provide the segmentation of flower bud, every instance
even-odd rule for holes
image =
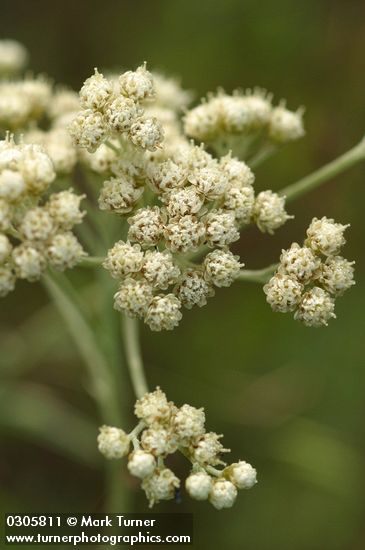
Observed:
[[[128,435],[121,429],[104,425],[98,429],[100,432],[97,438],[99,451],[108,459],[119,459],[128,454],[130,445],[130,439]]]

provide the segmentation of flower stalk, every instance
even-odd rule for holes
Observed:
[[[272,264],[267,267],[262,269],[254,270],[249,270],[241,269],[236,279],[236,280],[240,281],[260,283],[261,284],[265,284],[270,278],[274,273],[277,267],[277,264]]]
[[[92,395],[96,402],[103,422],[107,424],[118,425],[124,423],[119,404],[119,393],[112,367],[97,344],[94,330],[89,324],[71,296],[68,295],[67,289],[62,286],[61,282],[50,275],[44,275],[42,281],[51,298],[70,330],[71,335],[88,370],[92,391]],[[116,512],[125,511],[128,506],[128,491],[121,489],[120,470],[113,461],[108,461],[106,468],[106,509],[110,512]]]
[[[82,259],[79,265],[81,267],[90,268],[99,267],[105,259],[103,257],[93,256],[89,256]]]
[[[286,197],[286,202],[291,201],[316,188],[323,183],[345,171],[355,165],[359,162],[365,160],[365,136],[360,143],[342,155],[330,162],[311,174],[284,188],[280,192],[281,195]]]
[[[125,314],[122,318],[122,334],[125,352],[126,356],[126,360],[130,375],[132,384],[136,397],[140,398],[148,392],[148,388],[144,370],[140,346],[138,320],[128,317]]]

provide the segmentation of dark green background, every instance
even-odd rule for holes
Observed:
[[[312,217],[326,215],[344,223],[351,222],[345,256],[356,261],[356,285],[337,305],[338,319],[325,329],[309,330],[294,322],[289,315],[274,314],[266,304],[261,286],[239,283],[217,294],[207,307],[187,313],[179,329],[171,333],[155,334],[143,330],[144,353],[151,387],[159,383],[174,402],[206,407],[209,428],[225,434],[224,444],[232,449],[232,459],[244,458],[258,468],[259,483],[254,490],[240,495],[235,508],[217,513],[208,503],[194,503],[185,498],[178,510],[195,512],[195,547],[258,550],[362,550],[365,546],[364,327],[365,296],[364,257],[364,164],[289,206],[296,217],[272,238],[249,229],[236,247],[247,267],[262,267],[276,260],[282,247],[302,238]],[[260,85],[274,92],[276,100],[286,97],[290,108],[305,104],[307,137],[297,144],[293,144],[257,171],[257,189],[279,189],[356,144],[365,131],[365,5],[363,1],[309,0],[223,0],[122,0],[0,1],[0,36],[18,39],[30,49],[34,72],[43,72],[77,89],[94,68],[134,67],[146,59],[150,66],[181,77],[185,87],[197,90],[198,96],[221,85],[228,89]],[[54,418],[42,401],[48,397],[39,383],[67,403],[71,403],[98,422],[95,408],[83,391],[84,370],[57,314],[45,311],[32,317],[47,298],[37,285],[21,284],[16,293],[1,301],[0,375],[5,384],[14,379],[13,399],[2,400],[0,472],[2,510],[99,511],[103,499],[102,466],[86,428],[69,424],[66,416]],[[43,423],[56,439],[73,437],[69,454],[78,447],[89,466],[47,447],[41,437],[23,430],[32,421]],[[121,478],[121,490],[128,483],[134,511],[146,511],[145,499],[129,476]],[[30,388],[39,398],[39,410],[29,402]],[[175,511],[175,503],[162,504],[158,511]],[[184,462],[177,460],[173,468],[186,475]],[[126,411],[131,411],[132,393],[125,405]]]

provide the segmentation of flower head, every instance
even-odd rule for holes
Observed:
[[[126,275],[140,271],[143,263],[144,256],[138,243],[133,245],[128,242],[118,241],[108,252],[107,256],[103,263],[103,267],[108,270],[113,277],[118,279]]]
[[[170,419],[172,412],[172,404],[168,401],[165,393],[158,387],[155,391],[145,394],[143,397],[136,401],[135,408],[135,415],[142,420],[148,425],[153,425],[157,423],[163,423]]]
[[[129,132],[130,139],[135,146],[141,148],[142,150],[155,151],[161,146],[164,136],[164,132],[162,126],[155,117],[151,118],[140,118],[131,125]]]
[[[0,75],[10,75],[18,72],[22,70],[25,65],[27,61],[28,55],[26,48],[16,40],[0,40]]]
[[[136,71],[128,71],[119,77],[120,92],[126,97],[134,99],[136,101],[153,98],[155,94],[152,75],[146,68],[146,64],[138,67]]]
[[[201,472],[193,473],[187,477],[185,483],[185,487],[190,497],[196,500],[202,501],[203,500],[207,500],[210,494],[212,489],[213,483],[211,476],[203,471],[199,471]]]
[[[81,223],[85,214],[86,213],[80,210],[80,202],[86,196],[82,195],[76,195],[71,189],[57,193],[51,195],[47,205],[48,212],[56,225],[64,230],[70,230],[75,225]]]
[[[301,138],[305,133],[303,125],[303,110],[299,109],[295,112],[286,109],[284,105],[281,105],[273,109],[269,124],[269,135],[272,140],[281,143],[295,140]]]
[[[128,238],[132,241],[140,243],[142,245],[147,246],[156,245],[162,237],[164,226],[164,217],[159,207],[155,206],[156,207],[148,207],[139,209],[136,214],[128,219],[130,226],[128,233]]]
[[[98,443],[98,449],[106,458],[111,459],[118,459],[128,454],[130,445],[130,439],[128,435],[121,429],[104,425],[99,430],[100,432],[97,439]]]
[[[162,500],[170,500],[174,498],[176,489],[178,489],[180,485],[180,481],[171,470],[167,468],[163,468],[162,470],[157,470],[150,476],[144,478],[141,486],[145,493],[151,507]]]
[[[112,95],[113,89],[111,82],[109,81],[95,68],[95,74],[88,78],[84,83],[79,94],[81,106],[86,109],[101,110],[105,107]]]
[[[73,268],[87,255],[82,246],[76,237],[72,232],[66,232],[64,233],[58,233],[52,237],[47,248],[47,257],[51,265],[56,269],[62,271]]]
[[[153,474],[153,473],[156,468],[156,461],[153,455],[149,452],[138,449],[132,453],[129,457],[128,464],[128,469],[131,474],[142,479]]]
[[[295,311],[294,318],[303,322],[306,326],[319,327],[324,325],[327,326],[329,320],[336,317],[334,310],[334,299],[326,291],[319,287],[314,287],[304,294],[297,310]]]
[[[290,248],[286,250],[282,250],[282,253],[280,257],[280,270],[284,273],[293,276],[301,282],[306,282],[314,278],[316,275],[320,266],[320,259],[316,257],[310,248],[304,246],[302,247],[297,243],[293,243]]]
[[[299,282],[296,277],[279,272],[274,275],[264,287],[264,293],[265,291],[267,301],[274,311],[283,312],[287,312],[295,310],[301,300],[303,289],[303,284]]]
[[[98,201],[101,210],[106,210],[120,214],[125,214],[130,212],[134,207],[143,193],[143,188],[137,186],[135,182],[125,176],[120,176],[116,177],[113,177],[105,181],[101,190]]]
[[[145,318],[145,321],[152,331],[172,330],[177,326],[182,317],[182,314],[180,310],[181,306],[180,300],[172,294],[166,294],[168,295],[155,296],[152,300],[148,308]]]
[[[203,271],[190,269],[184,272],[179,282],[175,287],[174,292],[184,306],[189,309],[196,305],[200,307],[206,305],[208,298],[214,296],[215,292],[210,282],[205,280]]]
[[[230,286],[238,274],[241,268],[245,264],[241,264],[238,256],[233,255],[232,252],[217,249],[207,254],[204,260],[204,275],[207,281],[211,281],[216,287],[226,287]]]
[[[233,483],[227,480],[223,479],[218,479],[214,483],[209,496],[209,500],[214,507],[219,510],[224,508],[228,508],[232,507],[237,497],[237,489]]]
[[[273,234],[275,230],[283,225],[289,219],[293,218],[293,216],[288,215],[285,209],[285,197],[279,196],[278,194],[269,190],[261,192],[257,195],[253,210],[253,216],[260,231],[270,233],[268,234]]]
[[[166,250],[162,252],[149,250],[146,251],[141,271],[145,279],[155,288],[165,290],[177,281],[180,275],[180,269],[175,263],[172,254]]]
[[[326,290],[331,294],[335,296],[340,296],[353,285],[355,284],[354,277],[354,268],[353,266],[355,262],[351,262],[340,256],[329,256],[321,266],[318,278],[318,280],[325,290]]]
[[[68,129],[74,144],[76,146],[84,148],[91,153],[95,152],[100,145],[107,139],[108,133],[107,125],[102,113],[88,109],[80,111],[70,124]]]
[[[126,278],[121,283],[117,292],[114,296],[114,308],[119,311],[123,312],[132,317],[143,317],[147,312],[153,298],[153,287],[145,281],[132,279],[133,278]]]
[[[46,266],[46,259],[40,250],[28,243],[24,242],[13,249],[12,258],[16,275],[19,279],[25,279],[31,282],[39,280]]]
[[[195,217],[191,215],[186,215],[179,218],[172,218],[169,223],[165,226],[164,235],[166,242],[166,246],[173,252],[178,252],[183,253],[196,250],[203,242],[206,234],[204,224]]]
[[[335,220],[324,217],[320,219],[314,218],[307,230],[307,237],[305,244],[313,250],[317,254],[323,254],[327,256],[337,255],[345,243],[344,232],[349,225],[344,225],[333,222]]]
[[[244,461],[239,461],[238,463],[234,463],[229,466],[225,471],[229,478],[232,483],[239,489],[249,489],[253,487],[257,482],[256,470],[248,463]]]

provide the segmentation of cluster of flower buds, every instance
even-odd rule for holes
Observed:
[[[115,308],[131,315],[143,318],[152,330],[173,329],[181,318],[181,307],[203,306],[214,293],[214,287],[230,286],[241,266],[239,259],[229,251],[228,246],[239,238],[239,227],[255,220],[262,231],[272,231],[284,223],[288,217],[285,211],[284,200],[271,192],[262,192],[255,201],[253,186],[254,176],[246,164],[228,155],[219,160],[214,158],[201,147],[194,146],[179,135],[176,123],[176,104],[171,101],[171,85],[176,92],[177,85],[157,77],[157,89],[166,90],[153,108],[150,103],[143,106],[148,110],[158,109],[163,112],[171,133],[176,132],[175,141],[167,160],[142,152],[131,145],[130,140],[125,139],[120,149],[117,128],[109,135],[112,148],[102,142],[93,155],[85,156],[94,171],[103,174],[108,173],[109,179],[105,180],[99,196],[100,209],[123,215],[131,213],[127,241],[119,241],[109,251],[104,265],[121,284],[115,298]],[[145,67],[140,67],[137,71],[124,73],[119,79],[106,79],[98,73],[88,79],[80,92],[80,100],[83,107],[105,118],[113,108],[118,109],[132,102],[141,117],[141,102],[155,97],[153,81]],[[200,252],[206,245],[212,249],[200,265],[190,264],[189,257]],[[130,116],[124,126],[120,125],[118,134],[129,134],[132,124]],[[119,110],[119,122],[125,113]]]
[[[46,131],[38,129],[33,129],[24,134],[24,142],[40,145],[51,159],[56,173],[58,175],[63,175],[70,174],[75,166],[77,161],[77,151],[73,145],[72,141],[66,128],[62,127],[53,127]]]
[[[165,458],[179,450],[190,462],[192,466],[191,472],[185,481],[185,488],[190,497],[197,500],[209,500],[216,509],[230,508],[234,503],[239,489],[250,489],[256,482],[256,471],[248,462],[241,461],[227,465],[222,459],[222,454],[230,451],[221,444],[222,436],[212,432],[205,432],[205,411],[186,404],[179,408],[173,402],[169,402],[163,392],[158,388],[153,392],[146,394],[135,403],[135,414],[139,420],[137,426],[128,434],[116,427],[102,426],[98,438],[98,449],[107,459],[118,459],[128,455],[128,469],[131,474],[142,480],[141,487],[145,492],[151,507],[160,501],[173,499],[181,485],[180,479],[164,463]],[[129,452],[132,444],[133,451]]]
[[[6,140],[0,142],[0,296],[4,296],[14,289],[17,278],[32,281],[39,279],[47,264],[59,270],[73,267],[86,255],[81,246],[71,231],[74,225],[81,222],[83,215],[79,208],[81,197],[76,195],[70,190],[52,194],[44,204],[40,205],[40,200],[56,176],[50,157],[37,145],[25,144],[16,145],[11,137],[7,136]]]
[[[177,148],[187,144],[187,140],[182,131],[180,119],[182,110],[186,108],[191,100],[191,93],[182,89],[177,81],[157,73],[152,72],[154,91],[153,98],[143,102],[144,116],[150,119],[156,119],[163,126],[164,134],[163,146],[152,151],[137,149],[122,133],[108,139],[113,148],[102,143],[95,152],[91,154],[85,149],[79,149],[80,159],[85,166],[95,173],[114,177],[120,175],[121,171],[134,177],[140,174],[147,161],[157,160],[161,161],[170,158]],[[116,88],[119,84],[119,77],[112,74],[109,79]],[[118,154],[118,147],[122,141],[122,155]],[[123,156],[123,162],[120,161]]]
[[[95,152],[102,143],[111,138],[123,138],[133,144],[137,149],[153,151],[160,147],[163,139],[163,130],[156,118],[144,116],[143,102],[153,99],[155,93],[152,76],[145,65],[138,67],[135,72],[129,71],[120,76],[118,81],[106,78],[95,69],[95,74],[86,80],[79,94],[81,109],[68,127],[75,144],[86,149],[90,152]]]
[[[336,317],[334,312],[335,298],[340,296],[355,283],[353,263],[338,255],[342,247],[345,243],[344,232],[348,226],[337,223],[332,219],[324,217],[320,219],[314,218],[307,230],[307,237],[302,247],[294,242],[289,249],[283,250],[280,259],[280,263],[276,273],[264,287],[264,291],[268,302],[274,311],[283,312],[294,312],[294,318],[301,321],[307,326],[319,327],[327,324],[330,319]]]
[[[47,130],[43,129],[33,124],[23,132],[23,138],[25,142],[40,145],[45,151],[51,159],[56,173],[58,175],[70,174],[74,168],[78,160],[78,151],[75,147],[69,134],[67,127],[80,107],[78,94],[70,89],[60,87],[51,91],[46,111],[44,114],[47,119]]]
[[[0,41],[0,132],[12,131],[21,134],[25,143],[41,145],[52,161],[56,174],[70,174],[77,161],[77,151],[74,146],[67,130],[67,126],[80,108],[78,94],[65,88],[54,89],[49,79],[42,76],[34,77],[29,75],[24,78],[16,78],[8,79],[8,75],[17,75],[23,67],[27,57],[25,48],[21,44],[11,41]],[[42,125],[46,126],[48,130],[40,129]]]
[[[146,115],[156,118],[162,124],[164,132],[164,139],[162,147],[153,152],[147,152],[146,155],[150,160],[167,160],[173,156],[176,150],[180,147],[187,146],[188,141],[182,130],[181,117],[182,112],[186,110],[192,99],[192,93],[183,89],[179,83],[174,79],[168,78],[159,73],[152,72],[155,94],[154,101],[146,105]]]
[[[49,81],[42,76],[34,78],[30,77],[15,81],[9,81],[5,80],[0,82],[0,129],[16,131],[24,128],[31,123],[40,119],[46,113],[52,94],[52,87]]]
[[[159,72],[152,71],[153,81],[155,92],[155,98],[154,105],[159,108],[178,113],[182,113],[182,111],[186,109],[193,99],[193,95],[191,91],[185,90],[182,87],[179,81],[174,78],[169,77]]]
[[[254,140],[264,143],[281,144],[298,139],[304,135],[304,131],[302,119],[303,110],[299,109],[295,112],[288,110],[283,102],[273,108],[271,95],[260,89],[245,90],[244,94],[238,90],[230,96],[220,90],[216,95],[212,94],[199,105],[186,113],[184,121],[185,134],[195,139],[212,145],[221,144],[236,150],[237,145],[243,153],[248,153],[247,149],[253,145]]]
[[[106,180],[102,189],[99,200],[100,207],[121,214],[135,210],[129,218],[128,242],[119,241],[109,250],[104,265],[113,277],[121,281],[121,285],[115,297],[115,307],[129,315],[143,318],[152,330],[173,329],[181,318],[180,309],[182,305],[189,309],[196,305],[205,306],[208,298],[214,295],[214,287],[226,287],[232,283],[242,267],[238,258],[229,250],[229,246],[239,239],[239,228],[255,221],[262,231],[272,232],[289,218],[285,211],[285,199],[270,191],[260,192],[256,198],[253,187],[254,175],[246,164],[229,155],[216,159],[202,148],[189,143],[177,149],[173,157],[163,162],[150,161],[134,180],[126,174]],[[135,208],[140,202],[146,186],[153,195],[154,205]],[[200,264],[192,263],[190,259],[206,254]],[[206,255],[207,248],[213,250]],[[142,184],[144,176],[146,185]]]

